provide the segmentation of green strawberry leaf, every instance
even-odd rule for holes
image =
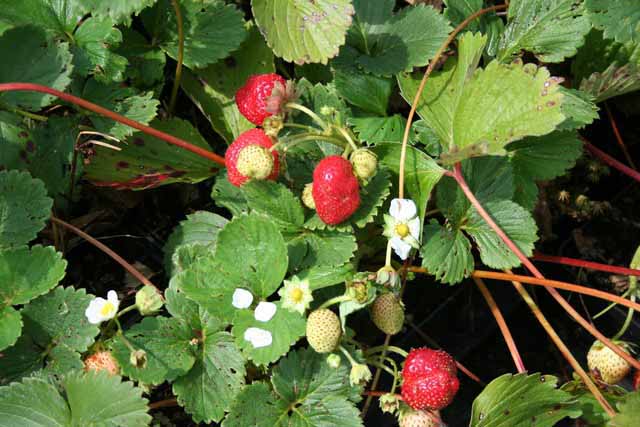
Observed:
[[[58,287],[48,293],[34,300],[25,306],[21,312],[24,322],[25,334],[29,335],[37,345],[43,349],[50,349],[56,346],[65,346],[71,350],[82,352],[86,351],[93,342],[99,331],[97,326],[89,323],[85,315],[85,311],[94,296],[85,293],[84,289],[76,290],[70,287]]]
[[[0,57],[11,58],[11,66],[0,67],[0,83],[19,82],[25,82],[38,84],[64,91],[71,82],[72,58],[68,43],[52,41],[41,28],[26,26],[8,30],[0,36]],[[0,103],[28,110],[38,110],[51,104],[54,100],[54,96],[35,92],[18,91],[14,92],[4,92],[0,94]]]
[[[179,225],[175,228],[169,237],[164,247],[165,261],[165,266],[170,272],[176,267],[173,263],[172,259],[177,249],[184,245],[197,245],[202,247],[206,252],[214,252],[218,234],[221,229],[227,224],[228,220],[220,215],[205,211],[197,211],[192,214],[188,215],[186,220],[181,221]]]
[[[464,31],[475,32],[480,32],[487,35],[488,40],[485,51],[490,57],[495,57],[497,52],[500,39],[504,31],[505,22],[494,12],[489,12],[473,20],[465,27]],[[483,0],[444,0],[446,7],[443,14],[451,23],[453,27],[460,25],[463,21],[473,14],[479,11],[485,7]]]
[[[313,291],[338,284],[343,283],[354,275],[354,268],[351,263],[347,263],[339,267],[333,266],[315,267],[302,271],[301,271],[296,274],[300,280],[308,280],[310,289]]]
[[[142,390],[137,388],[130,382],[122,382],[119,376],[109,376],[106,372],[94,373],[75,372],[62,379],[60,392],[51,382],[38,378],[28,378],[21,382],[0,388],[0,413],[4,414],[0,421],[0,427],[30,426],[35,427],[45,427],[58,426],[62,427],[85,426],[142,427],[150,425],[151,417],[147,413],[147,400],[142,397]]]
[[[118,24],[124,23],[128,26],[131,22],[131,15],[137,15],[145,8],[153,5],[157,0],[111,0],[106,2],[102,0],[77,0],[86,10],[90,10],[92,15],[101,17],[104,16],[108,16],[112,18],[114,22]]]
[[[37,245],[31,248],[23,247],[11,249],[0,250],[0,300],[3,306],[25,304],[37,297],[46,293],[55,286],[65,276],[66,261],[62,259],[62,254],[56,252],[53,247],[44,247]]]
[[[351,387],[348,382],[349,372],[349,364],[345,359],[338,369],[331,369],[325,361],[326,357],[309,349],[291,351],[286,358],[282,359],[273,371],[272,379],[273,390],[265,383],[257,382],[244,389],[237,399],[222,427],[256,426],[261,427],[279,427],[294,426],[322,427],[338,425],[348,427],[359,427],[363,425],[359,412],[353,403],[360,392],[359,387]]]
[[[529,426],[534,418],[536,426],[543,427],[550,427],[566,417],[577,418],[582,412],[574,406],[573,397],[568,393],[556,388],[557,378],[549,375],[505,374],[492,381],[473,402],[470,427],[482,427],[501,424],[516,427]]]
[[[484,70],[476,69],[486,40],[483,36],[466,33],[460,37],[459,58],[448,60],[443,71],[432,75],[428,81],[418,106],[418,112],[423,119],[437,134],[448,152],[441,156],[443,163],[454,163],[468,157],[496,154],[504,156],[506,143],[531,135],[543,135],[549,133],[565,119],[560,109],[562,98],[556,79],[551,78],[546,68],[528,64],[523,66],[521,62],[507,65],[494,61],[488,64]],[[409,102],[413,100],[422,76],[401,76],[399,80],[403,97]],[[502,96],[496,97],[497,92]]]
[[[309,107],[325,121],[339,125],[344,125],[348,117],[352,115],[349,108],[339,94],[334,84],[313,84],[305,79],[300,79],[295,86],[300,96],[300,102]],[[325,155],[336,154],[341,154],[341,149],[333,145],[326,143],[318,144]],[[316,125],[308,116],[294,112],[297,116],[295,121],[305,124]]]
[[[120,151],[100,146],[95,148],[95,153],[90,157],[90,161],[85,167],[87,178],[95,185],[122,189],[141,190],[171,183],[180,182],[186,182],[190,183],[199,182],[210,177],[215,173],[217,166],[210,161],[189,151],[180,148],[140,132],[129,138],[127,144],[110,143],[114,144]],[[166,121],[156,120],[150,125],[154,128],[179,137],[199,147],[210,150],[210,146],[197,130],[190,122],[177,118],[173,118]]]
[[[240,348],[247,359],[251,360],[258,365],[267,365],[278,360],[282,356],[286,354],[291,346],[297,342],[299,338],[305,334],[306,320],[303,316],[296,312],[292,312],[286,309],[282,308],[280,303],[276,303],[277,309],[275,315],[267,322],[256,320],[253,309],[238,310],[234,318],[232,333],[234,335],[236,345]],[[245,333],[248,328],[257,328],[270,332],[273,341],[270,345],[262,347],[254,347],[252,343],[245,339]]]
[[[256,74],[273,73],[275,70],[272,51],[268,47],[256,27],[252,25],[249,29],[247,38],[230,57],[219,61],[205,68],[196,70],[185,70],[181,83],[182,87],[195,104],[209,121],[215,131],[223,137],[229,145],[239,134],[255,126],[241,115],[235,102],[235,94],[238,89],[243,86],[250,76]]]
[[[396,114],[389,117],[357,117],[349,118],[348,123],[353,126],[354,130],[361,141],[376,144],[386,142],[390,142],[397,143],[402,141],[406,120],[403,116]]]
[[[595,120],[599,118],[598,113],[599,109],[595,104],[595,99],[589,94],[579,90],[562,87],[560,91],[564,96],[561,110],[566,119],[557,128],[557,130],[568,130],[581,129]]]
[[[359,228],[363,228],[375,219],[378,214],[381,207],[389,195],[391,186],[390,175],[386,170],[380,168],[376,174],[365,186],[361,187],[360,193],[361,197],[361,201],[360,205],[354,214],[348,220]]]
[[[0,144],[2,144],[2,150],[0,150],[0,170],[13,169],[18,169],[23,170],[27,169],[32,159],[31,152],[34,148],[30,130],[25,127],[20,117],[16,114],[4,111],[0,111]]]
[[[21,312],[24,324],[23,332],[16,344],[2,352],[3,356],[0,360],[0,384],[18,380],[44,368],[45,373],[65,374],[70,371],[83,368],[80,353],[85,351],[93,342],[99,330],[97,326],[87,322],[85,311],[93,297],[85,293],[84,289],[76,290],[69,288],[58,287],[49,293],[38,298],[26,305]]]
[[[67,375],[62,381],[62,385],[68,404],[70,416],[70,426],[86,426],[97,425],[131,427],[141,427],[148,426],[152,418],[147,412],[147,399],[142,397],[142,390],[134,386],[132,382],[121,382],[121,378],[117,376],[110,376],[104,371],[98,373],[90,372],[78,372]]]
[[[299,198],[294,195],[290,190],[283,185],[270,181],[253,181],[247,183],[242,186],[242,190],[246,198],[249,208],[254,211],[268,216],[283,230],[297,230],[304,224],[304,212]]]
[[[403,71],[409,70],[414,67],[426,65],[435,54],[447,37],[451,29],[446,19],[433,8],[422,5],[402,8],[397,14],[392,14],[396,2],[392,0],[354,0],[354,5],[356,12],[354,23],[350,28],[347,37],[347,44],[351,49],[346,53],[355,59],[356,63],[371,73],[388,76]]]
[[[1,351],[15,344],[21,333],[23,324],[20,313],[10,306],[8,306],[0,309],[0,351]]]
[[[617,43],[612,40],[604,38],[602,32],[592,31],[587,38],[587,42],[584,48],[580,49],[572,66],[572,70],[576,80],[580,82],[579,86],[581,90],[592,96],[596,102],[601,102],[607,99],[640,89],[640,44],[627,43],[623,44]]]
[[[245,370],[244,359],[233,341],[233,337],[229,333],[222,331],[217,332],[213,329],[205,328],[202,332],[202,344],[192,369],[186,374],[175,381],[172,388],[178,399],[178,403],[189,413],[196,422],[219,422],[230,408],[244,384]]]
[[[336,230],[327,229],[325,230],[305,230],[287,241],[288,247],[306,246],[306,250],[302,259],[298,262],[297,269],[305,269],[313,267],[330,266],[337,266],[342,265],[351,259],[357,248],[356,240],[351,232],[343,232]]]
[[[207,330],[212,332],[216,332],[224,328],[225,324],[218,319],[209,315],[208,312],[195,302],[186,297],[185,294],[175,287],[175,283],[171,283],[169,287],[165,292],[165,307],[172,317],[185,323],[191,331],[198,331]]]
[[[603,31],[606,38],[613,39],[617,42],[624,43],[629,42],[640,43],[640,8],[635,0],[585,0],[585,8],[594,27]]]
[[[427,204],[434,188],[442,176],[444,171],[433,159],[421,151],[413,147],[407,146],[405,165],[405,185],[409,198],[413,199],[418,208],[418,213],[421,218],[424,218]],[[379,163],[383,165],[396,174],[399,172],[399,168],[401,152],[401,148],[400,144],[384,143],[376,146],[373,150],[378,156]]]
[[[223,207],[229,210],[233,216],[239,216],[248,212],[249,208],[244,194],[240,188],[232,185],[228,180],[226,171],[220,173],[216,178],[215,183],[212,189],[211,196],[217,206]]]
[[[255,382],[245,387],[237,396],[236,399],[230,409],[230,412],[222,423],[222,427],[244,427],[248,426],[259,427],[278,427],[282,416],[278,402],[276,397],[268,384],[261,382]]]
[[[627,394],[622,402],[618,403],[617,407],[619,411],[609,422],[606,426],[611,427],[625,427],[634,425],[640,417],[640,392],[636,391],[637,392],[631,392]]]
[[[524,50],[531,52],[542,62],[561,62],[565,59],[576,54],[577,48],[583,45],[585,36],[591,28],[591,23],[586,15],[583,1],[567,0],[515,0],[509,3],[508,14],[508,22],[499,45],[498,57],[499,61],[507,61]]]
[[[537,226],[530,213],[525,209],[515,203],[508,200],[485,202],[484,207],[497,224],[527,257],[532,255],[535,241],[537,240]],[[474,240],[478,247],[482,261],[487,266],[497,269],[505,269],[518,266],[521,262],[518,258],[480,216],[475,209],[471,208],[467,222],[461,228],[467,232]]]
[[[340,96],[353,105],[368,113],[385,117],[390,96],[394,86],[394,82],[389,78],[381,77],[371,74],[364,73],[354,66],[358,52],[348,47],[344,47],[341,55],[332,62],[335,72],[334,82],[336,89]],[[350,61],[345,61],[346,52],[354,52]]]
[[[83,90],[83,97],[88,100],[131,119],[148,125],[155,116],[159,101],[153,99],[153,92],[148,92],[139,96],[134,88],[102,84],[93,79],[88,81]],[[136,130],[130,127],[100,115],[93,114],[89,114],[90,119],[97,131],[107,134],[119,139],[122,139],[133,134]]]
[[[251,5],[254,18],[261,32],[274,53],[285,60],[299,64],[320,62],[326,64],[328,59],[337,55],[339,47],[344,44],[347,30],[351,24],[354,11],[351,0],[320,0],[302,3],[276,0],[252,0]]]
[[[9,248],[26,244],[35,238],[38,232],[44,228],[45,221],[49,218],[52,206],[52,200],[47,196],[45,187],[42,181],[32,178],[27,172],[11,171],[0,171],[0,249]]]
[[[33,25],[41,28],[56,34],[72,33],[84,14],[88,12],[88,8],[79,1],[37,0],[26,0],[18,2],[4,2],[0,11],[0,19],[10,22],[15,26],[26,25]]]
[[[89,17],[80,25],[73,35],[74,44],[71,49],[74,56],[74,71],[83,76],[93,73],[96,80],[103,82],[120,81],[124,80],[124,72],[127,65],[127,59],[113,51],[122,42],[122,33],[114,25],[112,19],[108,17],[99,18]]]
[[[143,35],[136,31],[131,29],[126,28],[122,30],[122,42],[115,51],[119,55],[127,59],[128,64],[125,70],[125,76],[130,79],[134,87],[146,90],[156,89],[156,93],[160,91],[164,82],[164,69],[166,62],[166,56],[164,52],[154,47],[151,43],[147,41]]]
[[[186,66],[192,68],[199,68],[204,67],[228,56],[228,54],[238,48],[246,35],[242,13],[235,5],[229,5],[217,0],[183,0],[179,3],[183,20],[184,38],[184,56],[183,61]],[[154,35],[155,43],[173,59],[177,59],[179,42],[176,18],[176,13],[170,0],[159,0],[154,7],[142,14],[146,30]]]
[[[195,345],[191,344],[191,340],[195,338],[194,333],[187,324],[179,320],[160,316],[156,317],[146,317],[139,323],[128,329],[124,336],[129,343],[137,350],[143,350],[146,354],[146,363],[141,367],[134,366],[130,361],[131,351],[129,347],[120,336],[116,336],[113,345],[113,354],[121,368],[123,374],[137,381],[152,385],[160,384],[165,381],[172,381],[188,372],[195,362],[194,349]]]
[[[437,280],[443,283],[452,284],[458,283],[465,278],[470,276],[474,269],[474,262],[471,250],[471,245],[468,239],[459,228],[454,229],[447,226],[443,227],[434,220],[424,227],[423,240],[423,244],[420,250],[422,258],[422,266],[426,268],[430,274],[433,274]]]
[[[574,130],[567,132],[556,132],[540,137],[529,137],[511,144],[507,148],[510,154],[514,173],[515,195],[515,201],[529,210],[533,210],[537,199],[537,187],[533,181],[550,180],[561,175],[574,166],[577,160],[582,154],[582,143]]]
[[[215,255],[210,254],[202,256],[185,270],[174,276],[173,282],[177,288],[184,292],[187,297],[198,303],[212,315],[222,320],[230,323],[237,309],[232,304],[232,295],[238,287],[251,291],[254,297],[265,299],[277,290],[285,276],[288,264],[287,249],[283,238],[276,224],[266,217],[254,214],[237,217],[228,223],[219,233]]]

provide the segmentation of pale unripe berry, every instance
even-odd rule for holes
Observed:
[[[302,195],[302,201],[305,206],[310,209],[315,210],[316,206],[315,207],[315,202],[312,195],[313,185],[314,184],[310,183],[305,185]]]
[[[375,175],[377,167],[377,156],[372,152],[366,149],[359,149],[351,154],[350,159],[353,166],[354,175],[362,180],[366,180]]]
[[[619,383],[630,372],[631,368],[628,362],[599,341],[595,341],[591,347],[587,355],[588,366],[591,371],[598,374],[603,382],[612,385]],[[628,352],[624,344],[616,343],[626,352]]]
[[[245,147],[239,153],[236,167],[239,173],[246,177],[259,180],[263,180],[269,177],[273,171],[274,163],[273,155],[268,148],[252,144]]]
[[[309,314],[307,321],[306,332],[307,339],[311,347],[318,353],[329,353],[336,349],[341,338],[342,330],[339,318],[334,312],[328,309],[318,309]]]

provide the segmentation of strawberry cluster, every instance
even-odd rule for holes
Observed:
[[[452,401],[459,388],[459,383],[455,361],[449,354],[441,350],[433,350],[425,347],[411,350],[406,359],[402,374],[403,379],[402,390],[402,397],[409,406],[416,410],[439,410],[449,405]]]

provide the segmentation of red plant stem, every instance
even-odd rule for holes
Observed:
[[[112,250],[105,245],[86,233],[74,226],[52,215],[50,219],[51,221],[60,225],[71,231],[99,249],[110,257],[124,268],[144,285],[154,288],[159,295],[164,300],[162,292],[148,279],[137,269]]]
[[[586,140],[582,138],[585,148],[593,155],[608,165],[639,182],[640,182],[640,173],[629,167],[602,151]]]
[[[607,103],[605,101],[604,105],[607,115],[613,130],[614,134],[619,145],[628,163],[633,169],[637,171],[637,168],[625,144],[621,134],[618,129],[617,124],[613,115]]]
[[[149,404],[149,409],[152,409],[150,410],[166,407],[178,406],[178,403],[176,398],[171,398],[165,400],[154,402]]]
[[[19,91],[32,91],[49,94],[116,121],[126,125],[191,152],[218,164],[224,166],[224,158],[214,153],[176,137],[165,133],[130,119],[84,99],[41,85],[29,83],[5,83],[0,85],[0,92]]]
[[[464,178],[459,161],[454,168],[453,176],[467,198],[485,221],[500,238],[519,259],[524,266],[538,279],[544,279],[544,277],[540,272],[496,223],[480,203],[470,189]],[[572,317],[584,328],[595,337],[617,354],[624,359],[636,369],[640,369],[640,362],[611,341],[600,332],[583,317],[561,296],[557,290],[546,285],[545,288],[551,295],[567,312]]]
[[[503,281],[517,281],[533,285],[551,287],[591,296],[619,304],[634,310],[640,312],[640,304],[634,302],[622,297],[606,292],[591,288],[554,280],[533,278],[529,276],[518,275],[489,271],[475,270],[472,275],[473,277]]]
[[[505,341],[512,357],[518,373],[522,373],[526,372],[526,369],[517,347],[507,324],[497,304],[492,295],[484,283],[482,279],[478,277],[474,277],[475,282],[486,301],[497,323]]]
[[[530,258],[536,261],[540,261],[584,268],[592,270],[602,271],[617,274],[628,276],[640,276],[640,270],[629,268],[609,265],[567,257],[554,256],[536,253]]]
[[[521,296],[543,328],[544,328],[548,335],[560,352],[582,379],[587,387],[611,419],[615,416],[615,412],[609,403],[604,397],[598,388],[590,378],[579,363],[548,321],[533,299],[520,282],[512,281],[513,285]]]

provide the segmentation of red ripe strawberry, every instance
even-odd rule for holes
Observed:
[[[270,138],[261,129],[255,128],[244,132],[229,146],[225,154],[225,163],[229,181],[235,186],[240,186],[248,180],[252,178],[259,179],[269,179],[274,180],[277,178],[279,170],[279,162],[278,153],[269,149],[274,145]]]
[[[236,93],[236,103],[241,114],[251,122],[258,126],[262,125],[265,119],[275,113],[280,107],[280,105],[272,105],[269,99],[272,95],[274,90],[274,86],[279,85],[278,92],[284,95],[287,83],[284,78],[274,73],[255,75],[251,76],[246,82]]]
[[[456,375],[457,371],[455,362],[451,356],[444,351],[425,348],[413,349],[406,358],[402,374],[403,379],[402,390],[402,396],[405,402],[415,410],[439,410],[449,405],[452,401],[459,388],[459,381]]]
[[[333,155],[322,159],[316,167],[313,174],[313,184],[312,193],[317,213],[322,221],[331,225],[337,225],[349,218],[358,208],[360,204],[359,185],[358,180],[354,175],[351,163],[347,160],[337,155]]]

